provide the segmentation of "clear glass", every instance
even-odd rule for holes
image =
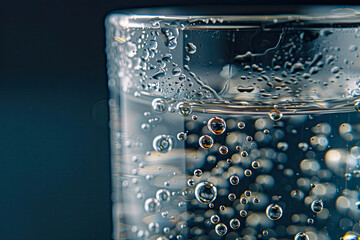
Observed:
[[[301,239],[314,240],[337,239],[360,239],[360,163],[360,102],[360,60],[360,14],[353,8],[346,7],[268,6],[246,7],[176,8],[132,10],[112,13],[106,19],[108,70],[112,163],[113,239]]]

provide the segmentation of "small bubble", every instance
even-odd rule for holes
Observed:
[[[188,179],[188,180],[187,182],[188,186],[192,187],[190,186],[194,186],[195,182],[193,179]]]
[[[294,240],[309,240],[309,236],[308,238],[307,234],[303,233],[304,232],[300,232],[296,234],[294,238]]]
[[[160,203],[157,199],[153,198],[149,198],[145,201],[144,206],[144,208],[146,212],[158,212],[156,211],[160,210]]]
[[[213,203],[209,203],[208,207],[209,205],[209,208],[214,208],[214,204]]]
[[[344,174],[345,179],[349,181],[351,179],[352,175],[351,173],[345,173],[345,176]]]
[[[238,124],[237,125],[239,129],[244,129],[245,127],[245,123],[243,122],[238,122]]]
[[[313,190],[316,186],[316,184],[315,183],[311,183],[310,186]]]
[[[225,121],[222,118],[216,117],[209,119],[207,126],[210,131],[214,134],[219,135],[223,133],[226,129],[226,125]]]
[[[183,102],[181,102],[177,104],[176,109],[177,109],[179,114],[183,116],[187,116],[191,114],[192,113],[192,109],[189,103]]]
[[[237,185],[239,182],[239,177],[235,175],[233,176],[231,176],[229,180],[231,185]]]
[[[257,197],[256,196],[253,200],[253,203],[256,204],[260,203],[260,199]]]
[[[248,202],[247,198],[243,197],[241,199],[240,197],[240,202],[242,205],[246,205]]]
[[[251,164],[251,166],[255,169],[259,168],[260,167],[260,163],[257,161],[253,161]]]
[[[177,139],[180,141],[183,141],[187,140],[187,133],[181,132],[180,131],[177,135]]]
[[[194,172],[194,176],[199,177],[203,174],[202,170],[200,169],[195,169]]]
[[[211,223],[216,224],[220,222],[220,217],[217,215],[212,215],[210,218]]]
[[[236,195],[234,193],[230,193],[228,196],[228,198],[231,202],[232,201],[236,200]]]
[[[155,150],[160,153],[166,153],[172,150],[174,143],[172,137],[171,137],[168,135],[158,135],[158,136],[154,138],[153,142],[153,146],[154,150]]]
[[[209,182],[202,182],[198,184],[195,189],[195,196],[198,201],[204,204],[207,204],[214,201],[216,199],[217,195],[217,190],[213,183]]]
[[[230,220],[230,224],[229,224],[232,229],[238,229],[240,226],[240,221],[236,218],[234,218]]]
[[[250,177],[252,175],[252,171],[250,169],[246,169],[244,172],[245,176]]]
[[[251,191],[247,190],[244,192],[244,194],[246,197],[250,197],[251,195]]]
[[[254,140],[253,139],[251,136],[247,136],[246,139],[246,141],[250,142]]]
[[[207,135],[204,135],[199,138],[199,143],[200,147],[205,148],[203,149],[208,149],[212,147],[213,145],[213,140],[211,136]]]
[[[230,158],[229,158],[226,160],[228,164],[231,164],[232,163],[232,159]]]
[[[244,151],[241,152],[241,156],[244,158],[246,158],[248,156],[248,152],[244,150]]]
[[[160,98],[155,98],[152,102],[152,107],[155,112],[161,113],[166,112],[168,108],[168,104],[167,103],[164,99]]]
[[[311,210],[315,213],[320,213],[323,209],[323,202],[320,200],[316,200],[312,202],[311,206]]]
[[[267,135],[268,134],[271,132],[267,129],[265,129],[264,128],[263,133]]]
[[[276,110],[273,110],[269,112],[269,116],[271,120],[276,121],[280,120],[282,117],[282,113],[280,111]]]
[[[262,234],[264,235],[262,236],[267,236],[268,235],[268,231],[267,230],[263,230]]]
[[[219,152],[223,155],[227,154],[228,152],[228,148],[225,146],[220,146],[219,148]]]
[[[150,129],[150,125],[146,123],[144,123],[141,125],[141,129],[145,131],[151,130]]]
[[[307,221],[308,224],[311,225],[315,222],[314,221],[312,218],[308,218]]]
[[[226,234],[227,232],[227,228],[225,224],[221,223],[217,224],[215,227],[215,231],[218,235],[222,236]]]
[[[271,220],[276,220],[280,219],[283,213],[283,211],[282,209],[279,205],[275,204],[270,204],[266,209],[266,213],[267,217]]]
[[[193,43],[187,43],[186,47],[185,45],[185,50],[190,54],[194,54],[196,52],[197,48]]]
[[[192,118],[192,120],[196,121],[198,118],[198,116],[197,115],[193,115]]]
[[[246,217],[247,215],[247,211],[245,210],[240,210],[240,212],[239,213],[241,217]]]
[[[304,151],[304,152],[308,150],[309,145],[308,144],[304,142],[300,142],[298,145],[298,148],[303,151]]]
[[[358,201],[355,203],[355,207],[359,210],[360,210],[360,201]]]
[[[220,211],[224,211],[225,210],[225,206],[224,205],[220,205],[219,209]]]
[[[168,202],[170,199],[170,192],[168,190],[164,189],[159,189],[156,193],[156,199],[161,202]]]

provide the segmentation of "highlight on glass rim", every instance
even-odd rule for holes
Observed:
[[[112,12],[105,21],[106,28],[111,139],[112,165],[113,239],[181,240],[186,239],[238,239],[351,240],[360,239],[360,14],[354,7],[297,6],[290,11],[282,8],[278,11],[261,8],[261,12],[244,7],[220,8],[208,13],[203,9],[181,9],[171,8]]]

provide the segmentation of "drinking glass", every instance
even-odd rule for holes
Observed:
[[[108,72],[112,165],[113,239],[152,239],[156,240],[177,239],[293,239],[297,240],[360,239],[360,169],[359,165],[360,151],[360,59],[360,15],[354,8],[317,6],[230,6],[142,9],[114,12],[106,17],[106,44]]]

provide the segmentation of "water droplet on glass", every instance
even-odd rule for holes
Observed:
[[[161,202],[163,201],[164,202],[168,202],[170,199],[170,192],[168,190],[164,189],[159,189],[156,193],[156,199]]]
[[[196,52],[197,48],[193,43],[187,43],[186,47],[185,45],[185,50],[190,54],[194,54]]]
[[[160,98],[155,98],[152,102],[152,107],[155,112],[161,113],[166,112],[168,108],[168,104],[167,103],[164,99]]]
[[[158,135],[158,136],[154,138],[153,142],[153,146],[154,150],[155,150],[160,153],[166,153],[172,150],[174,143],[172,137],[168,135]]]
[[[251,191],[247,190],[244,192],[244,194],[246,197],[250,197],[251,195]]]
[[[308,238],[307,234],[303,233],[304,232],[300,232],[296,234],[294,238],[294,240],[309,240],[309,236]]]
[[[230,220],[230,227],[233,229],[238,229],[240,226],[240,221],[238,219],[234,218]]]
[[[165,70],[161,69],[160,69],[151,77],[154,79],[158,80],[160,78],[164,77],[166,74]]]
[[[158,212],[156,211],[160,210],[160,203],[157,199],[153,198],[149,198],[145,201],[144,206],[144,208],[146,212]]]
[[[254,87],[252,86],[248,86],[246,87],[242,86],[238,86],[237,89],[238,91],[242,93],[242,92],[246,92],[249,93],[253,91],[254,89]]]
[[[175,76],[179,76],[181,73],[181,69],[178,67],[176,67],[172,69],[172,74]]]
[[[215,231],[218,235],[222,236],[226,234],[227,232],[227,228],[225,224],[221,223],[217,224],[215,227]]]
[[[184,116],[188,116],[189,115],[192,113],[192,109],[189,103],[181,102],[179,103],[178,103],[176,107],[180,115]]]
[[[279,205],[275,204],[270,204],[266,209],[266,214],[268,218],[272,220],[276,220],[280,219],[283,213],[283,211],[281,207]]]
[[[187,182],[188,186],[193,186],[195,183],[196,182],[192,179],[189,179]]]
[[[323,202],[320,200],[316,200],[312,202],[311,206],[311,210],[315,213],[320,213],[323,209]]]
[[[217,215],[213,215],[210,217],[210,221],[214,224],[216,224],[220,222],[220,217]]]
[[[214,117],[209,120],[207,125],[209,130],[214,134],[218,135],[222,134],[225,130],[226,128],[226,124],[224,120],[222,118]]]
[[[198,201],[204,204],[207,204],[214,201],[216,199],[217,195],[217,190],[214,184],[210,182],[202,182],[198,184],[197,185],[195,189],[195,196]]]
[[[282,117],[282,113],[280,111],[276,110],[273,110],[269,112],[269,116],[271,120],[276,121],[280,120]]]
[[[207,149],[211,148],[213,145],[213,140],[210,136],[206,135],[204,135],[200,137],[199,140],[199,144],[202,148]]]

